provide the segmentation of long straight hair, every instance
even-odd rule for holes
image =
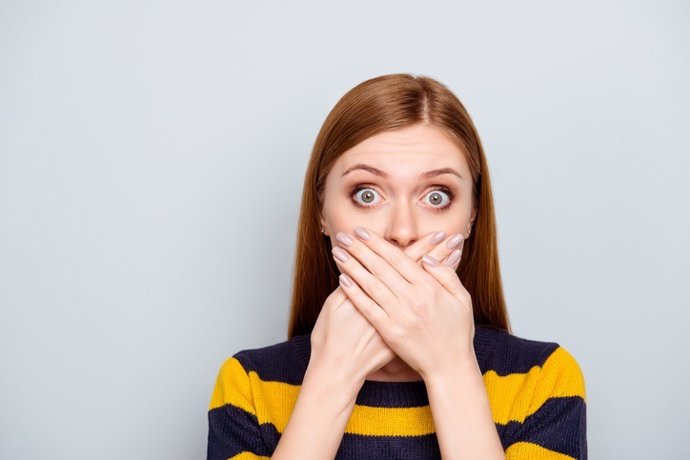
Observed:
[[[445,85],[428,76],[400,73],[380,76],[364,81],[347,92],[336,104],[325,119],[313,146],[305,177],[298,225],[291,307],[288,329],[288,340],[297,335],[311,333],[325,300],[338,286],[339,269],[331,257],[331,240],[320,231],[320,216],[326,178],[337,158],[349,149],[372,136],[385,131],[399,129],[421,123],[441,128],[447,132],[465,154],[473,182],[472,202],[477,211],[472,232],[464,244],[462,258],[456,272],[472,299],[475,323],[490,326],[511,332],[500,275],[495,214],[488,167],[479,136],[467,111],[460,101]]]

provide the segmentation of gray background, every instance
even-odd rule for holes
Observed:
[[[685,2],[469,2],[305,2],[159,1],[21,1],[0,3],[0,456],[4,459],[205,458],[208,403],[221,361],[240,349],[264,346],[285,340],[299,201],[306,163],[320,125],[336,101],[356,83],[383,73],[410,72],[433,76],[452,88],[471,112],[486,150],[496,198],[502,271],[514,332],[526,338],[558,341],[579,360],[587,381],[590,456],[595,459],[682,458],[690,457],[687,336],[690,223],[687,202],[689,95],[688,8]]]

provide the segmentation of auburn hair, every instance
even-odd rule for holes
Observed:
[[[498,255],[496,221],[488,166],[478,133],[466,109],[457,97],[442,83],[427,76],[401,73],[378,76],[360,83],[345,94],[336,104],[327,116],[315,140],[305,177],[298,223],[291,306],[288,329],[288,340],[297,335],[311,333],[325,300],[338,286],[339,271],[331,256],[331,239],[321,233],[320,215],[326,178],[337,158],[349,149],[368,138],[381,132],[403,128],[420,123],[442,128],[454,139],[466,157],[473,183],[472,201],[476,214],[472,232],[464,244],[462,258],[456,272],[472,299],[475,323],[490,326],[511,332],[501,280]]]

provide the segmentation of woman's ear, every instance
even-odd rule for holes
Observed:
[[[326,229],[326,221],[323,215],[323,213],[322,211],[320,219],[321,231],[325,236],[329,236],[328,232]]]
[[[476,217],[476,209],[473,209],[470,219],[470,221],[468,222],[467,233],[468,238],[471,232],[472,226]]]

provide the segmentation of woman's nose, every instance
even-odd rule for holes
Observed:
[[[410,207],[403,203],[399,203],[393,207],[386,223],[386,229],[383,236],[390,242],[404,249],[418,239],[418,225],[413,211]]]

